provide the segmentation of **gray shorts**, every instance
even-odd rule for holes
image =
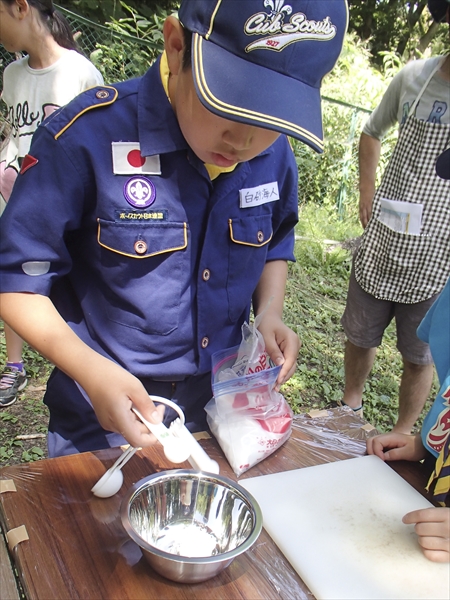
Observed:
[[[374,348],[380,346],[385,329],[395,317],[397,337],[397,347],[403,358],[414,364],[425,365],[433,362],[428,344],[419,339],[416,332],[418,327],[428,310],[440,294],[438,294],[427,300],[413,304],[399,303],[378,299],[363,290],[356,280],[352,267],[346,306],[341,322],[348,340],[357,347],[366,348]]]

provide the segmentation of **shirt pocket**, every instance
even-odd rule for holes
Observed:
[[[265,265],[269,244],[273,236],[272,218],[270,214],[233,219],[228,220],[230,238],[227,289],[229,313],[229,318],[233,323],[247,313],[254,291],[258,283]]]
[[[98,219],[98,227],[97,240],[100,247],[102,274],[106,282],[106,311],[109,319],[125,326],[138,329],[149,334],[166,335],[177,329],[183,282],[189,272],[188,255],[186,251],[188,240],[188,231],[187,224],[182,222],[160,223],[117,223]]]

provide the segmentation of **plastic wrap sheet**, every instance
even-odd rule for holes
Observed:
[[[168,585],[160,578],[152,579],[152,570],[145,562],[140,549],[129,537],[121,525],[120,512],[121,501],[128,488],[141,478],[172,466],[165,457],[162,448],[139,452],[124,467],[124,485],[117,495],[104,499],[95,497],[90,489],[122,453],[121,447],[109,450],[74,455],[4,468],[0,470],[3,491],[0,495],[0,517],[5,535],[25,525],[29,539],[16,540],[9,546],[27,600],[59,600],[66,598],[139,600],[154,600],[169,597],[165,595]],[[175,591],[172,596],[176,600],[182,594]],[[144,592],[151,585],[150,592]]]
[[[227,600],[238,597],[269,600],[314,600],[311,593],[265,531],[251,549],[233,561],[225,571],[212,580],[196,585],[178,585],[156,576],[145,562],[139,547],[131,541],[121,525],[119,513],[122,497],[132,484],[149,474],[172,468],[161,447],[155,446],[136,453],[123,469],[124,485],[117,495],[107,499],[95,498],[90,489],[123,451],[119,448],[59,458],[0,469],[0,516],[5,534],[24,525],[29,539],[14,540],[10,548],[28,600],[76,597],[133,600],[183,599],[187,597],[204,600],[215,597]],[[251,477],[363,455],[366,450],[366,439],[377,432],[364,429],[367,424],[346,407],[323,412],[313,417],[306,414],[294,416],[290,439],[273,454],[245,473],[244,477]],[[214,439],[205,439],[201,441],[209,456],[220,463],[221,473],[233,480],[237,479]]]
[[[299,583],[298,575],[287,560],[283,555],[274,555],[270,548],[267,548],[267,543],[263,541],[258,541],[253,548],[248,551],[248,556],[250,560],[258,569],[273,588],[274,592],[274,598],[280,598],[280,600],[315,600],[315,596],[310,591],[308,587],[303,582]],[[263,551],[271,552],[264,560],[261,560]]]
[[[10,548],[26,597],[30,600],[49,600],[76,597],[115,600],[182,600],[188,597],[198,600],[209,600],[214,597],[232,600],[237,597],[270,600],[312,600],[313,596],[264,530],[258,540],[251,549],[233,561],[225,571],[212,579],[196,585],[176,584],[156,575],[145,561],[140,548],[129,539],[120,522],[120,509],[122,497],[132,484],[148,474],[173,467],[156,446],[137,452],[124,468],[124,486],[116,496],[104,499],[95,497],[89,489],[120,455],[120,448],[52,459],[1,469],[0,517],[5,534],[25,525],[29,539],[16,540]],[[202,440],[210,456],[221,462],[221,473],[236,480],[214,439]]]
[[[380,434],[375,428],[362,419],[356,416],[350,407],[343,407],[320,411],[313,411],[295,416],[292,427],[294,432],[290,439],[298,446],[298,467],[305,467],[341,459],[366,455],[366,442],[368,438]]]

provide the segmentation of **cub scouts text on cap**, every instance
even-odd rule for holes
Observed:
[[[179,18],[184,27],[192,32],[192,71],[197,94],[203,105],[212,112],[224,118],[277,131],[301,140],[320,153],[323,149],[323,136],[321,112],[320,87],[323,78],[333,67],[341,51],[348,20],[346,0],[183,0],[179,12]]]

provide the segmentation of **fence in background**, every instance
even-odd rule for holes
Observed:
[[[63,13],[72,28],[80,50],[95,63],[104,76],[105,82],[112,83],[138,76],[146,70],[160,50],[153,41],[138,38],[95,23],[62,7],[57,6],[58,10]],[[0,75],[6,65],[15,60],[16,56],[8,52],[0,45]]]
[[[323,97],[322,101],[324,136],[325,141],[323,154],[318,154],[300,142],[293,142],[299,170],[299,203],[312,202],[316,204],[327,204],[330,208],[334,206],[339,216],[343,217],[348,206],[356,206],[359,198],[358,189],[358,153],[359,137],[364,123],[371,111],[367,109],[327,97]]]
[[[344,216],[348,205],[355,206],[358,200],[357,183],[358,170],[357,159],[359,135],[370,110],[331,98],[323,97],[323,116],[325,140],[325,152],[320,156],[303,144],[293,140],[293,146],[299,168],[299,202],[325,203],[336,208],[339,215]],[[65,9],[59,8],[67,18],[76,36],[80,48],[96,65],[101,71],[107,84],[141,75],[160,52],[161,46],[154,42],[134,37],[97,24]],[[14,55],[7,52],[0,46],[0,76],[7,64],[15,59]],[[387,152],[391,151],[388,143]],[[384,154],[387,148],[383,145]]]

